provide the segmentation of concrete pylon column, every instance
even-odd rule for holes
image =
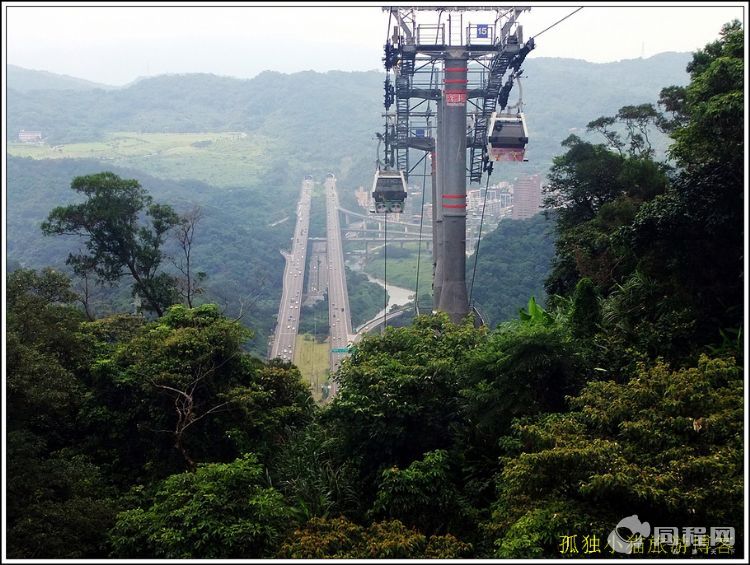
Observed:
[[[443,221],[441,204],[444,162],[443,153],[444,127],[443,116],[443,102],[442,97],[437,104],[437,131],[434,169],[435,173],[435,181],[433,185],[433,259],[434,266],[433,279],[433,311],[438,311],[443,284]]]
[[[442,190],[439,203],[443,221],[442,287],[438,304],[438,310],[448,313],[454,323],[460,322],[469,312],[468,298],[465,279],[466,263],[466,114],[467,92],[467,60],[464,52],[453,52],[445,59],[444,86],[442,100],[443,141],[441,145],[442,151],[438,156],[438,163],[442,162]]]

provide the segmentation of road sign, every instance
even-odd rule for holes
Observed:
[[[349,353],[349,349],[345,347],[341,348],[332,348],[331,351],[333,353]]]

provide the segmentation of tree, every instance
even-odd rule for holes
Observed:
[[[150,476],[159,478],[185,468],[194,470],[198,462],[231,460],[250,450],[265,457],[287,432],[306,422],[312,408],[310,396],[297,371],[288,366],[266,365],[243,352],[242,344],[251,333],[238,323],[221,315],[216,305],[206,304],[192,309],[179,305],[171,306],[161,318],[112,340],[110,332],[100,321],[84,325],[83,332],[90,335],[91,347],[96,353],[89,363],[94,400],[89,421],[101,423],[102,411],[108,423],[104,428],[91,430],[91,435],[115,451],[109,457],[119,462],[115,472],[142,476],[146,467]]]
[[[589,129],[599,129],[607,136],[620,136],[605,128],[619,120],[623,120],[629,128],[630,151],[623,156],[621,149],[625,142],[615,143],[616,154],[603,145],[591,145],[572,135],[562,143],[568,151],[554,160],[544,204],[548,213],[555,211],[557,233],[556,252],[551,273],[544,284],[549,295],[571,296],[580,277],[589,277],[599,290],[605,295],[633,269],[633,258],[626,245],[617,246],[614,237],[620,228],[631,223],[640,206],[666,190],[668,183],[668,168],[653,161],[648,143],[647,124],[654,119],[655,111],[650,105],[622,107],[616,118],[600,118],[589,124]]]
[[[743,121],[737,117],[742,116],[744,103],[744,31],[740,22],[735,20],[722,27],[719,39],[695,53],[687,68],[691,76],[691,83],[680,92],[674,86],[661,92],[665,103],[672,101],[671,108],[681,119],[681,127],[674,128],[673,135],[676,142],[669,152],[683,166],[716,163],[727,163],[741,178],[741,166],[744,153],[744,138]],[[680,100],[681,104],[673,104],[676,97]]]
[[[703,356],[696,367],[672,371],[661,361],[651,367],[641,366],[636,377],[621,385],[613,381],[590,382],[571,402],[572,411],[565,414],[544,414],[529,422],[517,422],[512,434],[500,440],[505,453],[497,483],[500,494],[489,529],[496,531],[496,557],[542,556],[559,557],[558,545],[562,534],[597,534],[605,536],[622,518],[634,514],[655,525],[727,525],[743,532],[743,371],[730,359],[713,359]]]
[[[145,499],[136,507],[118,514],[116,523],[110,534],[113,556],[123,558],[203,559],[228,558],[255,558],[270,557],[288,529],[293,526],[291,509],[287,506],[279,492],[265,485],[264,469],[253,454],[248,454],[230,463],[201,464],[193,474],[188,472],[170,476],[159,484],[153,497]]]
[[[472,555],[472,546],[461,541],[452,535],[427,537],[416,529],[407,527],[398,520],[391,520],[375,522],[366,528],[341,517],[332,519],[314,518],[287,538],[278,553],[278,557],[289,559],[320,559],[324,558],[347,559],[413,559],[436,558],[449,559],[466,558]]]
[[[630,249],[636,258],[639,271],[658,283],[660,296],[669,297],[674,306],[668,309],[661,305],[662,317],[687,310],[695,325],[683,340],[686,348],[695,351],[696,346],[718,343],[721,339],[720,331],[738,331],[743,324],[743,273],[744,239],[743,233],[744,189],[744,133],[743,129],[744,101],[744,31],[738,21],[723,26],[720,39],[695,54],[688,68],[692,82],[682,90],[673,87],[662,92],[665,103],[676,115],[672,128],[673,144],[669,151],[679,168],[670,189],[642,206],[633,220],[618,236],[619,244]]]
[[[84,203],[54,208],[42,226],[44,235],[74,235],[86,238],[87,253],[70,254],[67,260],[77,274],[93,269],[100,281],[114,283],[127,273],[133,278],[133,293],[145,297],[147,309],[161,316],[165,308],[175,301],[175,280],[169,275],[160,271],[163,255],[162,248],[167,232],[179,223],[178,216],[169,205],[156,204],[135,179],[122,179],[110,172],[73,178],[71,189],[87,197]],[[144,215],[150,219],[144,222]]]
[[[192,308],[195,296],[202,294],[204,290],[199,286],[207,276],[205,272],[194,272],[192,260],[193,241],[196,227],[202,216],[202,210],[198,207],[194,207],[181,217],[176,229],[176,235],[182,256],[174,264],[182,274],[182,278],[178,280],[178,290],[182,297],[186,300],[188,307]]]
[[[297,516],[304,522],[316,517],[327,518],[340,515],[353,517],[360,513],[362,501],[360,496],[356,465],[351,460],[344,460],[338,448],[340,439],[333,435],[329,427],[321,425],[319,421],[314,422],[298,430],[287,439],[272,459],[272,480],[292,503]]]
[[[642,158],[652,157],[654,153],[649,138],[649,128],[659,122],[660,116],[652,104],[641,104],[636,106],[630,105],[622,107],[618,112],[617,118],[623,122],[627,130],[630,144],[629,149],[629,155]]]
[[[347,455],[358,462],[364,482],[374,487],[381,470],[392,465],[407,466],[426,452],[447,447],[451,442],[452,428],[458,416],[456,395],[464,359],[482,338],[484,330],[476,331],[471,324],[453,325],[445,314],[419,317],[410,328],[388,328],[384,336],[367,338],[361,341],[352,356],[338,371],[339,391],[325,415],[325,422],[333,427],[341,439],[342,449]]]
[[[78,450],[81,437],[81,407],[89,392],[76,373],[86,359],[86,344],[77,333],[83,320],[82,312],[73,306],[76,296],[70,289],[70,280],[64,274],[48,269],[41,272],[19,269],[8,275],[7,292],[7,459],[7,555],[12,558],[94,558],[102,555],[105,542],[103,531],[113,522],[115,510],[114,494],[100,468]]]
[[[469,524],[473,521],[472,511],[462,502],[462,498],[451,477],[450,456],[446,450],[437,450],[425,454],[422,460],[415,461],[404,470],[394,467],[386,469],[382,472],[375,501],[369,515],[374,517],[396,519],[409,526],[418,527],[421,531],[431,534],[458,533],[469,528]]]
[[[7,542],[8,557],[15,559],[59,559],[102,558],[106,553],[106,531],[114,522],[117,506],[113,490],[101,470],[85,456],[75,454],[73,448],[49,452],[49,445],[44,438],[25,431],[10,431],[7,436]]]
[[[581,363],[578,342],[571,339],[566,328],[557,323],[510,322],[501,325],[471,352],[466,363],[458,369],[464,375],[459,393],[460,421],[455,426],[455,448],[460,454],[465,494],[476,508],[484,510],[494,494],[494,476],[498,472],[497,463],[500,451],[496,440],[509,432],[514,419],[526,418],[549,411],[564,410],[566,396],[579,391],[586,374],[586,367]]]
[[[601,320],[601,314],[595,287],[591,280],[585,277],[580,279],[576,287],[573,297],[571,316],[570,318],[571,330],[573,336],[583,338],[589,337],[596,333],[599,324]]]

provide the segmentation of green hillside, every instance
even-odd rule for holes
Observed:
[[[166,75],[142,80],[126,88],[110,91],[19,93],[10,88],[8,96],[8,133],[13,138],[19,129],[42,130],[52,144],[105,140],[106,134],[119,131],[150,133],[243,132],[275,140],[285,160],[321,167],[339,166],[346,175],[348,166],[365,164],[369,175],[375,152],[374,132],[381,129],[383,72],[337,72],[319,73],[308,71],[289,74],[265,72],[252,79],[243,80],[206,74]],[[531,58],[525,64],[524,99],[531,139],[529,146],[530,169],[545,170],[559,149],[559,143],[574,128],[585,128],[586,123],[604,114],[610,115],[629,102],[656,102],[660,89],[666,84],[686,85],[688,53],[665,53],[650,58],[598,64],[569,59]],[[367,178],[353,172],[360,184]],[[270,160],[280,155],[268,154]]]
[[[543,283],[549,274],[554,253],[554,243],[553,222],[547,220],[542,213],[528,219],[505,219],[500,222],[497,229],[482,238],[473,290],[473,298],[489,325],[494,327],[499,323],[517,318],[519,309],[526,306],[529,297],[534,296],[539,303],[543,303],[546,296]],[[475,259],[474,254],[467,259],[467,281],[471,281]]]

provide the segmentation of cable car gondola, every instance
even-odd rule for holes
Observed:
[[[496,161],[524,161],[525,149],[528,140],[528,133],[524,113],[508,114],[493,112],[488,129],[487,150],[490,159]]]
[[[375,213],[399,213],[403,212],[406,195],[406,182],[402,171],[388,169],[382,170],[378,169],[375,173],[372,196],[375,202]]]

